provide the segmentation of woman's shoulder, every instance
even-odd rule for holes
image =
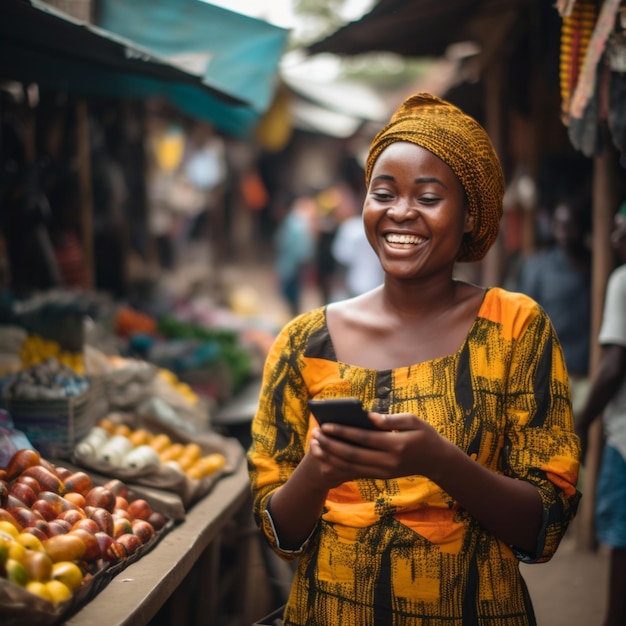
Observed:
[[[308,337],[326,327],[326,312],[327,306],[324,305],[298,315],[289,320],[278,333],[277,340],[292,341],[296,338],[303,340],[307,339]]]
[[[498,321],[502,322],[514,320],[536,318],[534,317],[545,315],[540,305],[531,297],[523,293],[510,290],[499,287],[492,287],[487,292],[481,311],[481,316]]]

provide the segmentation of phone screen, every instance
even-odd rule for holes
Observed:
[[[333,398],[331,399],[309,400],[308,404],[313,414],[320,424],[327,423],[335,423],[343,425],[368,429],[373,430],[377,430],[376,426],[368,419],[367,412],[363,408],[360,401],[356,398]]]

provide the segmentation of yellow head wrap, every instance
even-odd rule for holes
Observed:
[[[502,210],[502,202],[504,191],[504,177],[498,157],[486,132],[475,120],[453,105],[427,93],[421,93],[409,97],[393,115],[390,121],[373,139],[366,164],[365,177],[368,187],[374,162],[386,147],[397,141],[407,141],[425,148],[446,163],[458,177],[466,193],[473,226],[471,232],[467,233],[457,257],[457,261],[477,261],[483,258],[497,237]]]

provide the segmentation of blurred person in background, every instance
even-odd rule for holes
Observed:
[[[570,380],[573,407],[575,417],[584,403],[589,385],[588,377],[590,352],[591,312],[591,254],[586,242],[589,229],[589,208],[582,200],[572,198],[563,200],[556,205],[552,218],[553,245],[529,257],[522,265],[515,289],[531,297],[542,306],[552,321],[563,350]]]
[[[579,416],[577,428],[581,441],[583,462],[588,446],[588,429],[598,416],[602,416],[604,429],[605,442],[596,489],[595,514],[596,535],[599,542],[609,547],[611,551],[610,561],[608,603],[603,626],[623,626],[626,622],[626,201],[615,216],[611,242],[621,264],[611,274],[607,283],[601,328],[598,337],[601,348],[601,355],[598,370],[591,385],[587,401]]]
[[[343,280],[344,290],[343,297],[353,297],[367,292],[382,284],[384,277],[384,273],[379,260],[376,254],[368,242],[364,227],[361,212],[344,220],[339,226],[332,245],[332,253],[335,260],[343,269]]]
[[[275,248],[275,266],[281,293],[287,303],[291,315],[295,316],[300,313],[302,289],[306,278],[306,271],[310,266],[314,258],[315,250],[315,236],[314,227],[317,209],[317,205],[313,195],[302,195],[294,199],[286,215],[278,227],[274,240]]]

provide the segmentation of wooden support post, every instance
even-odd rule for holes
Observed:
[[[504,67],[503,63],[494,61],[486,70],[485,75],[485,128],[488,133],[497,154],[502,158],[503,152],[503,111],[502,78]],[[483,261],[482,274],[482,284],[486,286],[500,286],[503,278],[503,258],[504,254],[502,236],[500,235],[494,243]]]
[[[616,153],[608,147],[610,141],[606,140],[603,152],[594,158],[592,226],[593,230],[592,248],[594,252],[592,263],[592,309],[590,374],[593,379],[599,363],[600,349],[598,338],[602,317],[607,279],[614,266],[614,258],[609,241],[613,218],[617,206]],[[585,461],[582,487],[583,495],[576,523],[577,531],[576,536],[579,548],[594,549],[596,545],[594,526],[595,488],[602,450],[602,428],[601,419],[597,419],[591,427],[589,435],[589,448]]]
[[[86,100],[80,100],[76,105],[77,147],[79,184],[81,204],[80,223],[83,249],[88,285],[93,289],[95,282],[93,235],[93,196],[91,162],[91,153],[89,133],[88,110]]]

